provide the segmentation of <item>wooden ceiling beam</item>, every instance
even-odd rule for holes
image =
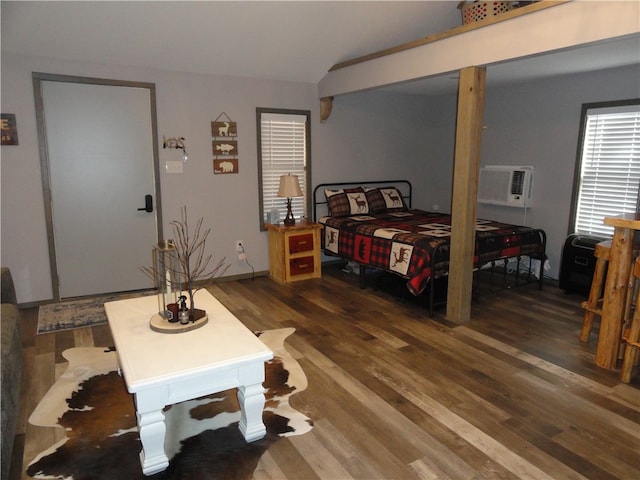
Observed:
[[[318,83],[318,98],[341,95],[416,80],[447,75],[473,65],[489,67],[529,57],[539,56],[613,40],[620,40],[640,37],[640,1],[597,2],[573,1],[548,2],[544,1],[525,6],[483,21],[461,26],[439,34],[334,65]]]
[[[327,121],[331,113],[333,105],[333,101],[334,97],[325,97],[320,99],[320,121],[323,123]]]
[[[565,3],[572,0],[557,0],[555,1],[548,1],[536,2],[495,16],[489,17],[481,21],[466,24],[432,35],[427,36],[420,39],[404,43],[397,46],[385,49],[349,60],[335,64],[329,70],[330,72],[351,66],[360,63],[405,51],[414,48],[441,40],[446,38],[489,26],[524,15]]]

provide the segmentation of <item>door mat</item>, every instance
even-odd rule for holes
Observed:
[[[71,329],[100,325],[106,323],[107,319],[104,310],[104,303],[114,301],[130,298],[156,294],[154,290],[143,291],[104,295],[89,298],[85,298],[44,305],[40,306],[38,315],[37,334],[42,334]]]

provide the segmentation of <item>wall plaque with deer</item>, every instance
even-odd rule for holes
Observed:
[[[237,126],[236,122],[234,122],[223,112],[216,120],[211,122],[213,161],[213,166],[214,174],[223,174],[238,173],[238,155]]]

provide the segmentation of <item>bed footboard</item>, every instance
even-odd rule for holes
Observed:
[[[529,284],[535,279],[538,284],[538,289],[542,291],[544,283],[544,266],[547,259],[546,252],[546,234],[544,230],[536,229],[530,231],[540,239],[536,249],[528,248],[514,256],[500,256],[482,261],[474,266],[474,295],[478,298],[480,289],[475,283],[482,272],[488,270],[489,274],[488,291],[497,291]],[[437,248],[431,258],[431,266],[432,276],[427,287],[429,294],[429,316],[433,315],[434,307],[444,305],[447,301],[437,303],[435,297],[434,279],[448,277],[448,261],[444,264],[438,264],[439,255]],[[502,275],[502,285],[496,288],[493,279],[497,269]],[[521,267],[523,259],[528,259],[528,266],[524,271]],[[512,271],[513,283],[507,283],[506,278]],[[535,274],[532,260],[537,260],[539,264]],[[509,267],[509,262],[515,261],[515,267]]]
[[[537,282],[538,289],[542,291],[544,284],[544,266],[547,259],[546,252],[546,234],[543,230],[537,229],[533,231],[539,238],[538,251],[531,251],[525,254],[512,256],[502,256],[491,259],[474,268],[474,277],[473,296],[477,299],[482,294],[513,288]],[[429,316],[433,315],[435,308],[446,305],[446,299],[436,299],[435,281],[448,281],[448,263],[438,262],[439,254],[437,248],[431,258],[431,271],[435,273],[429,280],[425,289],[420,295],[428,296],[428,308]],[[368,288],[367,270],[395,274],[395,272],[373,268],[358,261],[359,267],[359,288],[364,289]],[[537,265],[532,261],[537,260]]]
[[[439,212],[428,212],[411,208],[411,184],[407,180],[384,182],[367,182],[320,184],[313,189],[314,220],[323,224],[322,248],[325,253],[358,263],[360,267],[360,288],[367,287],[367,271],[388,272],[406,280],[407,290],[416,297],[425,292],[429,297],[429,313],[433,314],[435,282],[448,276],[451,238],[451,215]],[[493,271],[515,271],[515,286],[537,279],[539,288],[543,288],[543,270],[546,257],[546,234],[542,230],[490,220],[476,219],[475,240],[474,272]],[[540,266],[537,272],[533,271],[532,259],[539,260]],[[522,274],[524,258],[529,258],[528,270]]]

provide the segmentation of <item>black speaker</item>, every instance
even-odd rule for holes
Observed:
[[[577,293],[588,297],[597,259],[594,255],[594,251],[596,244],[605,240],[605,238],[579,234],[572,234],[566,240],[563,248],[559,280],[559,287],[567,293]]]

